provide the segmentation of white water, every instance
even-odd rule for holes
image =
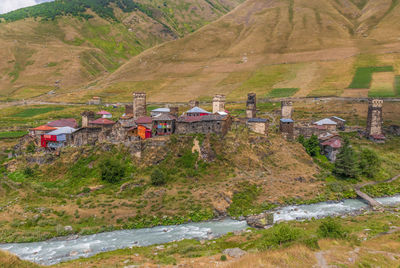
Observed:
[[[174,226],[165,226],[150,228],[117,231],[102,233],[80,237],[74,240],[50,241],[27,243],[20,243],[4,244],[0,245],[0,249],[6,250],[18,256],[22,259],[45,265],[49,265],[82,257],[88,257],[98,253],[136,246],[146,246],[165,243],[185,239],[206,239],[210,236],[217,236],[232,232],[246,229],[248,226],[245,221],[238,221],[226,219],[221,221],[214,221],[199,223],[191,223]],[[368,205],[360,200],[345,200],[337,203],[325,202],[310,205],[290,206],[277,209],[274,213],[274,222],[328,217],[329,216],[341,215],[358,211],[362,209],[368,209]],[[377,198],[376,200],[384,205],[395,205],[400,204],[400,196],[392,196],[394,197]]]

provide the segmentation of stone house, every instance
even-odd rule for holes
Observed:
[[[47,124],[45,125],[56,128],[67,127],[74,128],[78,128],[78,124],[76,120],[77,119],[72,118],[69,118],[65,119],[61,119],[50,122]]]
[[[175,128],[176,118],[173,116],[169,114],[162,113],[157,115],[152,118],[153,122],[152,130],[153,136],[161,136],[170,135],[174,133],[175,132]]]
[[[81,128],[74,132],[72,135],[71,141],[72,145],[77,147],[81,146],[90,145],[94,145],[98,142],[100,134],[103,130],[102,127],[98,126],[96,127],[87,127]]]
[[[69,127],[62,127],[55,130],[45,134],[41,136],[41,147],[53,149],[55,149],[63,147],[70,143],[72,138],[72,132],[73,134],[76,130],[76,129]]]
[[[211,113],[203,109],[198,107],[195,107],[191,109],[186,112],[186,116],[190,117],[194,117],[210,115]]]
[[[342,147],[342,140],[340,136],[331,134],[319,138],[322,154],[326,156],[331,162],[335,162],[336,160],[337,155]]]
[[[101,105],[102,102],[100,97],[94,96],[96,97],[91,97],[93,98],[89,100],[88,104],[91,105]]]
[[[193,116],[189,116],[185,115],[178,118],[176,124],[176,129],[175,133],[180,134],[194,134],[199,133],[206,134],[213,133],[217,134],[224,135],[228,132],[232,124],[232,120],[230,116],[223,116],[216,114],[215,115]]]
[[[263,135],[267,135],[268,133],[268,129],[269,123],[268,119],[260,118],[252,118],[247,121],[247,127],[252,131]]]
[[[346,120],[345,120],[341,118],[336,116],[333,116],[329,118],[331,120],[337,123],[337,129],[344,131],[345,129]]]
[[[319,129],[323,130],[332,131],[336,131],[337,123],[329,118],[325,118],[325,119],[320,120],[313,123],[313,127],[314,126]]]

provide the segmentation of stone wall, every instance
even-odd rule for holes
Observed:
[[[227,119],[221,120],[200,121],[190,122],[176,122],[176,126],[175,133],[178,134],[197,134],[195,133],[207,134],[212,133],[224,135],[229,131],[231,124],[231,120],[229,116]]]
[[[285,122],[280,121],[280,131],[283,137],[286,139],[290,140],[294,139],[294,122],[285,123]]]
[[[78,130],[71,135],[71,146],[75,146],[94,145],[96,144],[99,138],[99,135],[102,130],[101,127],[85,127],[87,128],[82,128]]]
[[[263,135],[267,135],[268,133],[268,123],[266,122],[248,122],[247,125],[250,130],[256,133],[263,134]]]

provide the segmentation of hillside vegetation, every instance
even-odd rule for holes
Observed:
[[[395,75],[400,73],[400,27],[397,22],[400,18],[400,6],[398,1],[384,0],[373,1],[327,0],[318,1],[298,0],[273,1],[249,0],[219,20],[182,39],[167,43],[138,55],[113,73],[101,80],[91,91],[114,100],[122,99],[129,95],[128,89],[133,88],[149,92],[151,100],[162,101],[185,101],[194,97],[201,98],[212,95],[216,92],[225,93],[229,99],[244,99],[248,91],[254,91],[264,98],[275,88],[296,88],[300,89],[292,96],[339,96],[345,93],[353,97],[358,90],[346,89],[351,83],[358,68],[377,68],[385,66]],[[71,100],[87,97],[81,93],[70,96]],[[393,85],[395,80],[391,78],[388,82]]]
[[[154,1],[146,0],[139,1],[127,0],[106,0],[100,1],[78,0],[68,1],[59,0],[18,10],[0,16],[0,56],[2,60],[0,64],[0,100],[25,99],[49,93],[65,93],[76,90],[80,87],[89,84],[95,79],[114,71],[125,62],[142,51],[148,48],[169,40],[173,40],[183,36],[218,18],[239,4],[243,0],[230,0],[226,1],[214,0],[183,0]]]

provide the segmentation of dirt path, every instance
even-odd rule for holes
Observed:
[[[320,251],[315,253],[315,256],[317,260],[317,266],[315,267],[324,268],[329,268],[329,267],[324,257],[324,252],[322,251]]]

